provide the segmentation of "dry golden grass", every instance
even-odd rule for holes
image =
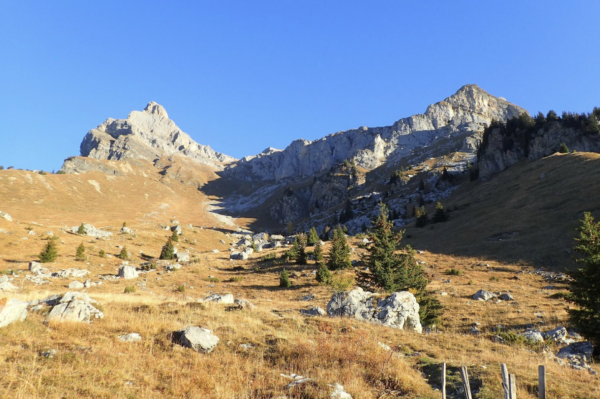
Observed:
[[[0,329],[0,398],[158,398],[224,398],[329,397],[331,383],[340,383],[356,398],[404,397],[409,398],[440,398],[434,387],[439,381],[439,363],[446,362],[450,368],[449,383],[457,387],[456,367],[467,365],[479,398],[501,398],[500,364],[504,362],[517,377],[519,398],[536,398],[537,365],[547,365],[549,398],[599,398],[598,377],[557,364],[536,347],[492,343],[497,324],[520,331],[529,323],[544,330],[568,323],[565,301],[549,297],[558,290],[543,289],[549,284],[536,275],[516,273],[530,266],[476,256],[455,256],[427,251],[418,256],[430,277],[429,289],[436,290],[446,310],[438,332],[419,335],[345,319],[305,318],[297,310],[314,305],[325,307],[331,295],[330,288],[318,285],[312,276],[306,277],[315,266],[284,265],[292,273],[292,289],[279,289],[277,276],[282,266],[259,262],[261,254],[255,254],[250,261],[228,261],[228,245],[235,240],[225,235],[227,228],[197,206],[207,199],[195,188],[157,180],[148,189],[134,174],[123,180],[102,180],[103,175],[45,176],[52,188],[27,182],[26,172],[2,171],[0,185],[1,210],[14,215],[14,223],[0,219],[0,227],[10,232],[0,235],[0,271],[14,269],[21,276],[12,282],[21,288],[18,293],[0,295],[30,300],[68,291],[69,280],[52,280],[50,284],[39,286],[23,281],[28,262],[44,247],[46,229],[58,235],[59,260],[45,266],[54,271],[73,267],[89,269],[91,281],[98,281],[101,274],[116,274],[120,261],[113,256],[119,253],[118,245],[126,245],[133,255],[132,264],[141,262],[141,253],[157,256],[169,233],[158,227],[176,217],[184,227],[179,248],[186,248],[197,261],[174,272],[150,272],[133,281],[106,281],[85,291],[102,305],[106,317],[90,324],[44,323],[44,312],[30,312],[26,321]],[[212,354],[200,354],[171,343],[170,333],[195,324],[212,330],[222,339]],[[197,303],[212,292],[233,293],[235,297],[249,299],[258,307],[252,311],[226,311],[225,305]],[[85,220],[114,233],[110,240],[99,240],[61,232],[62,225],[74,226]],[[516,304],[475,302],[470,298],[479,288],[513,294]],[[283,389],[289,381],[279,375],[294,373],[313,378],[315,382],[290,390]],[[144,340],[139,343],[121,343],[116,336],[132,332],[139,332]],[[87,248],[88,262],[76,262],[74,252],[83,239]],[[123,220],[134,230],[135,235],[118,235]],[[456,218],[443,226],[445,230],[465,223],[456,211]],[[479,337],[467,333],[474,322],[481,323]],[[146,190],[152,196],[148,208],[139,202]],[[52,360],[39,355],[50,348],[58,351]],[[75,200],[67,194],[74,185],[82,196]],[[446,276],[446,269],[460,269],[461,276]],[[311,292],[315,300],[305,303],[298,299]],[[101,185],[102,196],[87,180],[95,180]],[[125,286],[136,285],[135,294],[124,294]],[[394,348],[393,355],[379,347],[380,342]],[[113,257],[99,258],[100,248]],[[6,188],[7,177],[15,177],[11,187]],[[241,349],[240,344],[254,344],[252,349]],[[188,224],[216,229],[187,228]],[[160,205],[172,201],[166,211]],[[28,227],[37,233],[29,237]],[[184,284],[185,293],[176,289]]]

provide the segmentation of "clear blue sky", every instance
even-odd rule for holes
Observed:
[[[150,100],[164,105],[172,119],[198,142],[235,157],[255,154],[270,146],[282,149],[297,137],[312,140],[334,132],[362,126],[386,126],[403,117],[423,112],[428,104],[442,100],[466,83],[475,83],[492,94],[503,97],[533,112],[553,110],[583,112],[600,105],[600,1],[405,1],[399,0],[339,1],[327,0],[159,1],[44,1],[2,0],[0,10],[0,165],[32,169],[58,170],[66,157],[79,154],[79,145],[86,132],[110,117],[124,119],[131,110],[141,110]]]

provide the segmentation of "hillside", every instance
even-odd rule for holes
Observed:
[[[426,248],[434,252],[464,256],[474,256],[511,262],[518,262],[560,270],[574,265],[572,248],[584,211],[590,211],[598,218],[600,209],[594,197],[600,189],[600,177],[597,172],[600,165],[600,155],[596,153],[556,154],[533,162],[521,161],[488,182],[466,182],[443,204],[451,210],[450,221],[419,228],[410,225],[407,230],[411,242],[418,248]],[[433,205],[429,205],[430,211],[433,214]]]

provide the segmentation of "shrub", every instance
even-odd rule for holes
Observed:
[[[129,286],[125,287],[124,292],[125,293],[135,293],[136,291],[136,287],[132,285],[133,286]]]
[[[56,245],[54,240],[49,240],[46,245],[44,249],[39,255],[39,259],[41,263],[43,263],[54,262],[58,256],[57,251]]]
[[[415,227],[421,228],[426,226],[429,222],[429,220],[425,206],[420,207],[422,208],[416,207],[415,208],[415,215],[416,219],[415,223]]]
[[[489,281],[492,282],[496,282],[500,281],[498,277],[494,276],[490,277]]]
[[[161,260],[171,260],[175,258],[175,250],[172,241],[172,237],[170,237],[167,241],[161,252],[160,257]]]
[[[177,291],[182,293],[186,291],[186,289],[185,285],[179,285],[176,290],[177,290]]]
[[[213,283],[218,283],[222,281],[218,278],[213,277],[209,277],[204,279],[205,281]]]
[[[244,280],[244,277],[242,276],[238,276],[230,278],[230,282],[240,282]]]
[[[130,258],[128,251],[126,246],[125,245],[117,256],[117,258],[124,260],[129,260]]]
[[[291,284],[288,273],[286,269],[283,269],[279,276],[280,280],[280,282],[279,286],[284,288],[288,288],[291,287]]]
[[[173,230],[172,237],[171,235],[171,240],[174,242],[179,242],[179,236],[177,232],[177,230]]]
[[[125,227],[127,227],[127,223],[124,221],[122,225],[123,229]]]
[[[355,284],[355,280],[352,276],[339,274],[336,274],[331,277],[329,285],[333,288],[331,289],[335,292],[342,292],[347,291]]]
[[[446,275],[460,276],[464,273],[462,271],[454,268],[450,268],[452,269],[447,269],[445,273],[446,273]]]
[[[81,224],[78,229],[77,234],[80,235],[84,235],[86,234],[85,229],[84,223],[81,223]]]
[[[565,143],[561,143],[559,147],[559,153],[566,154],[568,154],[570,152],[568,147]]]
[[[276,254],[274,253],[270,253],[261,257],[261,262],[265,262],[276,259]]]
[[[99,252],[99,257],[104,258],[106,257],[106,255],[105,251],[101,249]]]
[[[85,249],[83,242],[77,247],[75,260],[78,261],[84,261],[86,260]]]

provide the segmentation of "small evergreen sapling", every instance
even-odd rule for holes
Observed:
[[[415,215],[416,219],[415,223],[415,227],[420,227],[418,228],[424,227],[429,223],[429,219],[425,206],[420,207],[422,208],[415,207]]]
[[[289,276],[286,269],[285,270],[284,268],[280,274],[280,287],[284,288],[288,288],[291,287],[291,283],[289,279]]]
[[[174,232],[173,233],[171,239],[174,242],[179,242],[179,236],[176,229],[172,231]]]
[[[104,250],[102,248],[99,252],[99,257],[104,258],[106,257],[106,254]]]
[[[77,247],[77,248],[75,260],[78,261],[84,261],[86,260],[85,249],[83,242]]]
[[[448,220],[449,216],[448,212],[444,209],[444,207],[442,203],[438,201],[436,205],[435,212],[433,218],[433,222],[435,223],[444,222]]]
[[[307,240],[307,244],[308,246],[312,246],[316,244],[319,239],[319,237],[317,233],[316,228],[312,227],[309,231],[309,234]]]
[[[48,240],[46,245],[43,251],[38,255],[41,263],[45,263],[54,262],[56,259],[58,255],[56,245],[54,240]]]
[[[332,278],[332,274],[324,263],[319,263],[319,267],[316,274],[316,281],[322,284],[328,284],[330,283]]]
[[[128,251],[126,246],[124,246],[117,257],[118,258],[124,260],[128,260],[130,259]]]
[[[306,252],[306,244],[307,238],[304,233],[300,233],[295,237],[294,246],[295,259],[297,264],[304,265],[308,264],[308,256]]]
[[[160,257],[161,260],[171,260],[175,258],[175,252],[171,236],[167,241],[161,252]]]
[[[316,240],[315,247],[313,252],[313,256],[316,263],[317,264],[325,263],[324,262],[324,260],[322,246],[320,240]]]
[[[81,224],[78,229],[77,234],[80,235],[85,235],[86,233],[84,223],[81,223]]]

